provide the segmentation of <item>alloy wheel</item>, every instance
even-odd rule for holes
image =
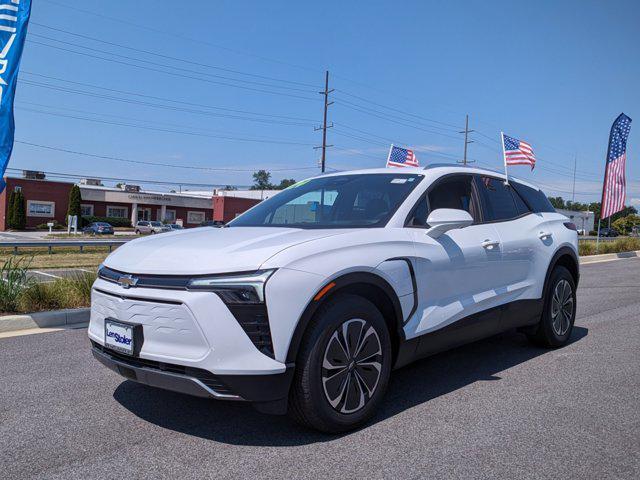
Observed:
[[[570,328],[574,310],[574,302],[572,288],[567,280],[562,279],[555,286],[552,298],[551,307],[551,312],[552,326],[555,333],[559,336],[564,336]]]
[[[337,411],[344,414],[354,413],[364,408],[375,392],[380,379],[383,359],[381,341],[374,327],[366,321],[361,319],[350,319],[341,324],[333,333],[324,352],[322,368],[322,382],[325,396],[330,405]]]

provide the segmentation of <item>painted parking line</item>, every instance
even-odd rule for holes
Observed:
[[[53,278],[58,279],[62,278],[62,277],[48,273],[36,270],[32,270],[31,272],[36,274],[44,276]]]

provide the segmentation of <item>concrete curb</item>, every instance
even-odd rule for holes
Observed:
[[[640,250],[636,251],[632,251],[613,253],[596,255],[592,255],[580,257],[580,264],[598,263],[599,262],[615,260],[621,259],[628,258],[640,257]]]
[[[90,308],[81,308],[79,309],[69,309],[53,311],[35,312],[37,313],[18,315],[8,315],[0,317],[0,333],[26,329],[58,327],[84,323],[89,322],[90,312]]]

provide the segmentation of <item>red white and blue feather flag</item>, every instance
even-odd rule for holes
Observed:
[[[391,145],[388,157],[386,167],[418,167],[419,163],[415,154],[412,150],[399,147]]]
[[[627,140],[630,132],[630,127],[632,120],[622,112],[613,123],[610,134],[603,187],[601,209],[601,219],[605,219],[618,212],[624,209],[626,197],[626,183],[625,176]]]

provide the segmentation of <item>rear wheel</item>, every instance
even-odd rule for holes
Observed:
[[[548,347],[559,347],[566,344],[571,334],[575,319],[576,311],[576,291],[575,282],[571,274],[565,267],[557,266],[552,273],[545,291],[544,308],[541,320],[536,331],[528,336],[530,340],[537,344]]]
[[[295,420],[305,425],[322,431],[334,433],[350,430],[364,423],[372,416],[384,395],[390,375],[392,350],[389,332],[383,316],[370,301],[355,295],[338,295],[321,307],[310,324],[302,344],[296,365],[296,372],[291,393],[290,413]]]

